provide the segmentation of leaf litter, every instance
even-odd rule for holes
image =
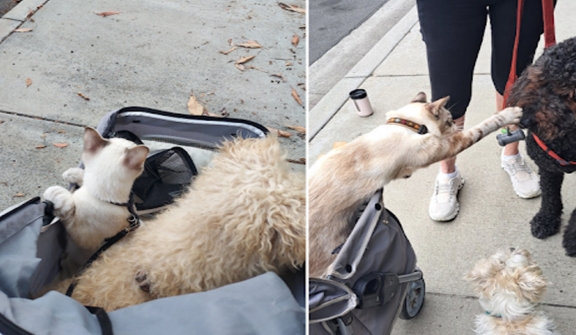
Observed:
[[[188,110],[190,114],[199,116],[204,115],[214,117],[220,117],[220,118],[229,116],[229,114],[224,107],[219,113],[213,113],[208,111],[205,107],[201,105],[197,98],[193,95],[193,92],[191,92],[190,97],[188,103]],[[209,95],[214,93],[212,92],[207,94],[201,94],[204,95]]]
[[[299,13],[304,14],[306,13],[306,10],[303,8],[299,7],[295,5],[288,5],[284,3],[278,3],[278,4],[282,9],[290,11]]]
[[[298,104],[302,105],[302,101],[299,96],[295,89],[292,89],[291,93],[292,97],[296,100]]]
[[[120,14],[120,12],[114,11],[103,11],[105,12],[94,13],[97,15],[104,17],[106,17],[114,15]]]

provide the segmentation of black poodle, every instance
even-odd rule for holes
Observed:
[[[560,230],[561,216],[563,207],[561,195],[561,188],[565,173],[571,173],[576,170],[576,37],[547,48],[534,64],[526,69],[511,88],[508,105],[523,107],[523,114],[520,125],[528,129],[526,140],[528,154],[538,166],[542,193],[540,210],[531,221],[531,231],[533,236],[542,239],[555,234]],[[563,245],[568,256],[576,256],[576,208],[572,213],[563,237]]]

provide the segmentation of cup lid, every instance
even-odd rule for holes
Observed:
[[[349,93],[350,97],[351,98],[356,100],[357,99],[362,99],[367,97],[367,93],[366,92],[364,89],[355,89]]]

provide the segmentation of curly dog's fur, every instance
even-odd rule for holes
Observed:
[[[306,255],[305,214],[305,180],[303,174],[291,172],[276,137],[270,137],[265,139],[248,139],[225,143],[209,165],[195,180],[190,190],[171,207],[107,250],[80,276],[72,297],[85,305],[104,307],[108,311],[158,298],[208,290],[250,278],[268,271],[279,273],[297,269],[304,263]]]
[[[524,112],[520,123],[528,129],[526,141],[528,154],[539,167],[540,183],[542,191],[541,208],[531,221],[532,236],[542,239],[557,233],[560,229],[562,209],[561,188],[565,173],[571,173],[576,170],[576,164],[562,166],[535,142],[534,133],[554,152],[567,161],[576,162],[576,38],[571,38],[545,50],[543,54],[534,64],[527,68],[512,87],[508,101],[509,105],[522,107]],[[568,256],[576,256],[576,208],[572,213],[563,237],[563,244]]]

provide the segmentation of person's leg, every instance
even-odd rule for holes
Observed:
[[[422,36],[426,46],[427,57],[432,95],[432,101],[447,96],[451,96],[447,106],[457,124],[462,128],[464,121],[464,115],[471,98],[473,72],[477,57],[482,41],[487,19],[486,6],[479,1],[443,0],[417,0],[418,12]],[[432,219],[438,221],[447,221],[455,218],[459,211],[459,204],[457,198],[458,191],[463,185],[463,179],[455,164],[456,157],[440,162],[440,170],[436,180],[434,193],[430,201],[429,214]]]
[[[502,110],[503,96],[510,69],[516,32],[516,22],[517,0],[502,0],[489,7],[489,12],[492,31],[492,78],[496,91],[497,111]],[[519,75],[526,67],[532,63],[539,40],[543,30],[541,0],[525,0],[522,18],[516,71]],[[506,145],[503,149],[501,166],[510,176],[514,190],[521,198],[531,198],[540,195],[539,180],[538,176],[525,161],[519,151],[519,142]]]

